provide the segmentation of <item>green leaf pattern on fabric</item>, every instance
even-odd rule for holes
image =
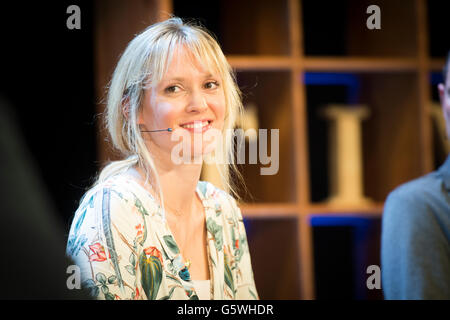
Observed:
[[[161,284],[162,278],[162,266],[160,261],[158,257],[152,256],[148,257],[143,251],[139,260],[141,275],[141,282],[143,290],[146,294],[147,298],[152,300],[156,299],[159,288]]]
[[[208,218],[206,222],[206,226],[208,231],[212,234],[213,237],[216,250],[220,251],[222,250],[223,242],[222,226],[218,225],[214,219],[212,218]]]
[[[165,235],[163,238],[166,244],[173,253],[176,254],[180,253],[179,249],[172,235]]]
[[[230,268],[230,263],[228,255],[225,252],[224,257],[224,277],[226,285],[230,288],[234,296],[235,290],[234,283],[231,269]]]

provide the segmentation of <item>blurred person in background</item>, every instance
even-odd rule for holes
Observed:
[[[450,299],[450,154],[443,165],[436,171],[400,186],[389,194],[385,204],[382,225],[381,265],[383,291],[386,299]],[[444,83],[439,83],[438,88],[443,113],[446,123],[447,135],[450,139],[450,51],[447,57],[444,69]]]

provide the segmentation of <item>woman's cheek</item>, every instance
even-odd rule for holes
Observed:
[[[158,104],[157,108],[155,108],[156,121],[158,125],[165,128],[173,126],[176,122],[176,113],[173,105],[169,103],[165,102]]]
[[[221,130],[224,124],[225,115],[226,107],[224,95],[222,94],[219,98],[214,105],[214,112],[216,116],[216,120],[220,126],[216,127]]]

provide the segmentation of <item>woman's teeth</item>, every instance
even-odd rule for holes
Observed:
[[[186,128],[196,129],[197,128],[201,128],[208,125],[209,123],[208,121],[204,121],[202,122],[198,122],[182,125],[181,126],[181,127]]]

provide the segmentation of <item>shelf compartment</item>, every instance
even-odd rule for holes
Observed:
[[[310,222],[312,229],[314,248],[314,256],[316,299],[349,299],[353,300],[368,299],[383,299],[382,290],[369,290],[366,285],[367,275],[366,270],[369,265],[380,265],[381,217],[338,216],[322,216],[310,215]]]
[[[298,243],[298,220],[292,217],[288,218],[244,218],[250,252],[251,256],[255,282],[260,298],[264,300],[271,299],[301,299],[300,275],[298,271],[300,267],[300,263]],[[276,281],[274,281],[274,273],[275,269],[277,273]]]
[[[423,154],[420,144],[422,133],[420,110],[423,106],[419,106],[419,85],[415,72],[405,74],[388,74],[362,75],[362,82],[361,103],[366,104],[370,107],[372,115],[363,126],[363,144],[368,147],[363,149],[365,184],[366,192],[368,196],[377,201],[384,201],[390,191],[401,184],[416,178],[424,174],[421,165]]]
[[[267,129],[267,155],[275,160],[274,150],[271,144],[271,139],[273,134],[272,129],[278,129],[279,137],[278,172],[273,175],[261,175],[261,168],[267,168],[273,165],[272,163],[265,165],[260,162],[258,137],[258,153],[257,164],[249,164],[249,153],[250,147],[249,142],[245,140],[245,164],[238,164],[250,193],[251,197],[243,193],[241,195],[246,203],[279,202],[295,204],[297,202],[296,195],[296,173],[295,157],[292,133],[293,129],[291,89],[291,73],[284,71],[244,71],[236,73],[238,84],[243,94],[243,103],[247,109],[252,103],[256,108],[259,129]]]
[[[377,73],[333,74],[319,73],[305,74],[308,125],[311,203],[322,203],[329,197],[328,142],[328,122],[319,115],[319,109],[328,104],[367,105],[370,110],[370,117],[362,122],[362,136],[363,178],[364,194],[375,202],[383,203],[389,192],[399,185],[423,174],[421,166],[420,131],[419,103],[417,73]]]
[[[232,0],[212,1],[198,0],[192,1],[174,0],[173,5],[174,15],[184,18],[194,18],[199,21],[212,32],[213,32],[219,41],[225,54],[252,55],[250,54],[263,55],[289,55],[290,51],[289,40],[289,36],[279,36],[289,34],[288,7],[288,0],[274,1],[262,1],[254,0],[244,1]]]
[[[304,54],[315,56],[380,56],[410,57],[417,56],[417,34],[416,3],[410,0],[405,6],[405,1],[399,0],[381,0],[376,2],[381,12],[381,30],[371,30],[367,28],[366,21],[369,16],[366,12],[368,6],[372,5],[374,1],[364,0],[342,0],[340,1],[327,2],[325,6],[322,2],[312,1],[302,1],[301,16],[304,34]]]
[[[443,34],[449,31],[448,22],[448,1],[444,1],[426,0],[427,4],[428,36],[428,53],[430,57],[439,58],[446,57],[449,49],[448,42],[444,39],[448,38]]]

